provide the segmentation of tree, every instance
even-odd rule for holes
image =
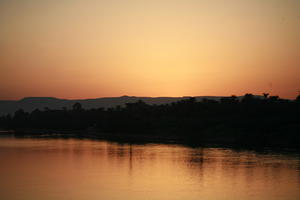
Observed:
[[[76,102],[73,106],[73,110],[82,110],[82,105],[81,104],[77,102],[77,104]]]
[[[225,103],[229,104],[238,103],[238,98],[234,95],[230,96],[232,97],[224,97],[220,99],[221,103]]]
[[[267,99],[269,95],[269,93],[263,93],[264,98]]]
[[[22,109],[17,110],[14,114],[13,121],[14,119],[14,126],[18,128],[25,126],[28,119],[27,116],[28,118],[28,113],[24,112],[24,110]]]
[[[298,95],[296,99],[297,100],[295,101],[300,103],[300,95]]]
[[[269,99],[270,101],[274,101],[274,102],[279,100],[279,96],[270,96]]]
[[[254,95],[250,93],[246,93],[243,98],[242,101],[245,102],[253,102],[255,98],[254,99]]]

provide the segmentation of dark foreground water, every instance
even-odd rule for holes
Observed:
[[[231,149],[215,148],[190,148],[177,145],[160,145],[156,144],[142,145],[123,145],[101,141],[70,139],[28,139],[0,138],[0,200],[7,200],[115,200],[131,199],[142,200],[174,200],[179,199],[196,200],[221,200],[225,199],[232,200],[300,200],[300,158],[298,153],[275,153],[269,152],[259,153],[252,151],[236,151]]]

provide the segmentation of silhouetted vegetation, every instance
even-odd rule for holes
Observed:
[[[270,96],[266,92],[262,97],[258,97],[251,94],[247,94],[240,100],[235,96],[221,98],[220,101],[205,99],[199,102],[193,97],[184,100],[169,104],[161,105],[149,105],[140,100],[135,103],[128,103],[123,107],[119,106],[107,109],[102,108],[85,110],[80,103],[74,104],[73,109],[62,108],[61,110],[54,110],[46,108],[42,111],[37,109],[30,113],[19,110],[12,116],[9,115],[0,117],[0,127],[11,130],[15,130],[17,134],[25,134],[36,131],[47,130],[52,130],[48,133],[67,132],[72,132],[84,137],[117,136],[121,138],[135,137],[140,138],[146,137],[151,138],[171,138],[190,143],[211,142],[219,142],[236,144],[240,145],[279,146],[300,146],[300,95],[294,100],[287,100],[281,99],[277,96]]]

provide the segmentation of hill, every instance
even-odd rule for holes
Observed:
[[[118,106],[123,106],[127,103],[133,103],[139,100],[141,100],[148,104],[153,105],[153,104],[157,105],[166,104],[179,101],[184,99],[188,99],[190,97],[147,97],[125,96],[119,97],[108,97],[92,99],[78,99],[74,100],[62,99],[51,97],[27,97],[20,100],[0,100],[0,116],[6,115],[8,114],[12,114],[19,109],[23,109],[26,112],[31,112],[36,109],[44,110],[45,108],[54,109],[61,109],[64,107],[70,110],[74,104],[78,102],[86,109],[97,108],[108,108]],[[218,100],[223,97],[211,96],[198,96],[195,100],[199,101],[205,98],[214,100]]]

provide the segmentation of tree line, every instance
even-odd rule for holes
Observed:
[[[93,130],[94,134],[108,133],[125,135],[170,136],[179,136],[189,141],[206,141],[210,140],[233,141],[241,143],[249,143],[258,144],[265,143],[280,144],[284,143],[289,145],[300,146],[300,95],[294,100],[286,100],[282,99],[277,96],[270,96],[267,94],[258,97],[251,94],[246,94],[240,99],[235,96],[221,98],[219,101],[215,100],[205,99],[198,101],[194,97],[169,104],[159,105],[150,105],[140,100],[134,103],[128,103],[124,106],[119,106],[106,109],[102,108],[88,109],[84,109],[80,103],[75,103],[72,109],[63,108],[58,110],[46,108],[42,110],[37,109],[29,113],[19,109],[12,116],[8,115],[0,117],[0,128],[5,129],[18,131],[27,130],[34,130],[81,131]]]

